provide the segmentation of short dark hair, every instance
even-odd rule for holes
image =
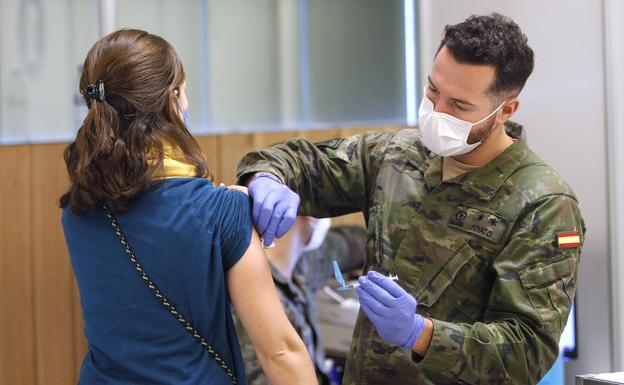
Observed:
[[[513,93],[517,95],[522,89],[526,81],[532,72],[534,65],[534,52],[528,45],[526,36],[522,32],[519,26],[510,18],[497,13],[493,13],[489,15],[473,15],[461,23],[445,27],[444,37],[439,47],[438,53],[445,45],[455,59],[461,63],[480,64],[490,64],[495,66],[495,79],[488,92],[496,96]]]

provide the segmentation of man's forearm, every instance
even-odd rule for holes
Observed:
[[[260,172],[255,172],[257,173],[252,173],[245,175],[241,178],[239,180],[240,185],[248,187],[251,182]]]
[[[424,357],[428,350],[432,339],[433,333],[433,322],[429,319],[425,317],[425,323],[424,328],[420,336],[412,348],[412,351],[419,355],[419,356]]]
[[[244,176],[240,181],[241,185],[246,186],[248,187],[252,180],[257,176],[262,173],[265,173],[270,174],[276,177],[282,184],[284,183],[283,179],[279,176],[275,175],[274,173],[261,171],[262,172],[257,172],[250,174]]]

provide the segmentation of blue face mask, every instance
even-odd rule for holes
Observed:
[[[188,106],[186,111],[182,111],[179,101],[176,98],[176,103],[179,111],[182,116],[182,119],[185,124],[188,123],[189,118],[188,113]]]

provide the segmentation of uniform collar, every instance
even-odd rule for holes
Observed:
[[[442,157],[436,155],[431,161],[428,168],[426,169],[424,174],[426,183],[430,190],[432,190],[442,183],[443,165]]]
[[[482,167],[472,172],[463,175],[451,180],[446,183],[456,183],[462,185],[462,190],[476,197],[481,200],[488,201],[492,198],[511,174],[517,169],[527,156],[529,151],[524,128],[520,125],[514,122],[508,121],[505,125],[506,133],[517,140],[494,159]],[[431,162],[425,173],[425,180],[431,190],[442,183],[442,157],[436,156]]]

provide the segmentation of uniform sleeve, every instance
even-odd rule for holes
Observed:
[[[252,230],[252,224],[249,198],[246,194],[238,191],[223,191],[223,203],[220,211],[221,219],[220,237],[222,258],[225,271],[236,264],[246,251],[250,245]]]
[[[293,139],[282,144],[259,151],[248,153],[239,163],[237,174],[240,183],[246,180],[251,174],[263,171],[275,174],[301,197],[300,215],[310,215],[319,217],[338,216],[362,210],[367,201],[367,197],[378,168],[378,156],[392,134],[387,132],[360,135],[313,144],[302,138]]]
[[[432,341],[428,352],[422,360],[413,353],[416,364],[433,371],[449,371],[462,383],[475,384],[479,383],[534,384],[548,371],[558,355],[558,342],[568,317],[575,293],[575,285],[581,247],[559,248],[556,236],[561,232],[578,232],[583,240],[585,229],[576,200],[567,195],[554,195],[542,199],[534,205],[515,226],[508,244],[496,258],[493,265],[496,275],[485,314],[484,321],[472,324],[456,324],[433,319],[434,328]]]
[[[332,261],[336,260],[343,272],[349,271],[363,266],[364,260],[364,250],[366,242],[366,232],[364,228],[359,226],[340,226],[330,229],[330,230],[322,246],[315,250],[310,251],[304,254],[299,261],[296,267],[297,274],[304,276],[306,284],[311,291],[316,291],[326,284],[327,280],[334,277]]]

